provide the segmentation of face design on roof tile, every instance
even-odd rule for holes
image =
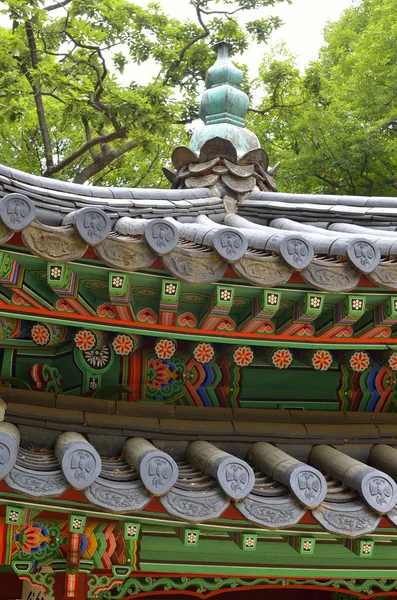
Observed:
[[[72,470],[74,474],[74,478],[78,481],[80,481],[80,479],[84,479],[92,473],[95,467],[96,463],[95,459],[92,454],[87,451],[83,450],[78,450],[73,452],[70,458],[70,465]]]
[[[298,484],[299,488],[303,493],[306,499],[310,501],[316,499],[319,495],[321,491],[321,484],[320,480],[318,476],[312,472],[308,471],[302,471],[298,476]]]
[[[392,488],[389,482],[385,479],[381,477],[372,477],[369,482],[369,489],[371,496],[375,497],[376,503],[381,507],[388,503],[392,494]]]
[[[156,241],[156,247],[166,247],[167,243],[171,242],[174,237],[174,233],[171,227],[165,224],[157,224],[153,229],[153,234],[152,232],[153,237]]]
[[[247,470],[244,466],[238,463],[229,463],[225,471],[225,477],[230,487],[233,492],[243,491],[248,482],[249,478],[249,474]]]
[[[148,243],[153,250],[161,254],[165,254],[173,250],[177,242],[178,238],[177,231],[174,226],[166,222],[157,222],[148,226],[145,231],[145,236]]]
[[[148,472],[150,477],[152,477],[152,485],[157,488],[158,487],[162,487],[170,478],[172,474],[173,470],[171,465],[169,461],[164,458],[160,457],[154,457],[149,461],[148,468]]]
[[[33,205],[29,198],[21,194],[12,194],[7,195],[2,199],[2,203],[0,209],[0,215],[4,223],[9,229],[16,230],[20,230],[28,226],[34,217],[35,210]]]
[[[371,265],[372,261],[374,260],[375,254],[373,247],[369,244],[364,242],[359,242],[354,245],[354,252],[356,257],[359,261],[362,266],[367,266]]]
[[[10,455],[10,452],[6,445],[2,443],[0,443],[0,465],[4,465],[9,459]]]
[[[105,221],[101,215],[95,212],[89,212],[85,214],[84,223],[84,227],[86,231],[89,238],[95,240],[101,237],[101,234],[105,227]]]
[[[227,232],[220,236],[220,238],[222,247],[225,249],[227,254],[231,256],[235,255],[241,246],[242,241],[240,236],[231,232]]]
[[[13,223],[21,223],[22,219],[26,217],[29,212],[29,205],[24,201],[20,199],[14,199],[9,201],[7,207],[7,212],[10,217],[10,221]]]
[[[292,239],[287,244],[287,251],[288,255],[292,258],[293,263],[297,265],[301,264],[305,259],[309,253],[309,249],[307,245],[304,241],[297,239]]]

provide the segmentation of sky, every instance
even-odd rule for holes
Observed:
[[[266,17],[272,15],[278,15],[285,24],[273,33],[268,44],[272,46],[284,41],[288,48],[297,58],[297,63],[302,70],[312,60],[316,59],[323,40],[323,30],[327,22],[337,20],[343,10],[360,0],[293,0],[292,5],[283,2],[271,9],[259,9],[254,18]],[[158,0],[165,12],[181,19],[190,17],[195,20],[195,12],[188,0]],[[265,43],[259,47],[255,44],[252,49],[244,53],[242,60],[249,66],[250,76],[255,77],[263,53],[266,49]],[[149,66],[146,62],[145,67],[139,70],[139,76],[134,66],[135,80],[144,83],[143,78],[149,80],[151,76],[155,75],[155,65]],[[150,0],[130,0],[145,7]],[[252,12],[249,18],[252,18]]]
[[[293,0],[291,5],[284,1],[269,9],[260,9],[256,11],[255,18],[277,15],[283,20],[284,25],[273,33],[267,46],[272,46],[284,41],[288,48],[297,58],[297,62],[302,71],[311,60],[315,60],[323,41],[323,30],[327,22],[337,20],[343,10],[361,0]],[[165,12],[180,19],[190,18],[196,21],[194,9],[188,0],[157,0],[162,6]],[[142,65],[132,65],[123,79],[131,79],[141,84],[149,82],[158,72],[158,68],[153,61],[148,61]],[[249,74],[252,79],[257,75],[257,70],[262,56],[266,49],[266,44],[254,45],[241,57],[243,62],[249,66]],[[9,21],[6,15],[0,15],[0,25],[9,26]],[[129,0],[134,3],[145,6],[152,0]],[[252,11],[248,18],[252,19]],[[221,1],[217,8],[222,6]]]

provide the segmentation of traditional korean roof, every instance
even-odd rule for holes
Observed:
[[[89,582],[90,597],[104,597],[114,585],[120,585],[117,597],[159,588],[218,590],[226,583],[219,576],[214,583],[188,579],[164,584],[162,578],[139,580],[139,568],[197,573],[244,572],[254,577],[266,567],[274,576],[273,551],[286,553],[275,561],[283,571],[304,563],[320,540],[316,564],[325,566],[323,541],[332,549],[337,577],[352,576],[342,552],[348,547],[360,561],[372,556],[375,540],[361,537],[377,530],[376,544],[388,569],[369,562],[385,580],[382,590],[395,589],[386,580],[394,574],[393,529],[397,524],[397,416],[396,411],[397,329],[397,271],[397,199],[291,194],[276,191],[277,169],[244,123],[249,98],[239,89],[242,74],[229,62],[226,44],[218,46],[218,60],[208,76],[200,112],[205,126],[193,136],[190,147],[177,147],[172,154],[172,167],[163,169],[173,189],[144,189],[85,186],[39,177],[0,165],[0,470],[1,504],[7,504],[5,538],[12,540],[7,559],[17,574],[38,583],[43,565],[65,572],[68,591],[76,589],[75,573],[99,569]],[[24,530],[33,526],[38,535],[55,525],[64,532],[55,537],[60,553],[41,552],[24,544]],[[262,550],[248,558],[234,552],[255,550],[257,539]],[[349,590],[370,590],[376,584],[350,584]],[[309,564],[310,573],[322,578],[324,571]],[[75,551],[80,543],[90,546],[87,555]],[[71,513],[67,525],[59,517],[68,509]],[[286,545],[303,556],[290,558]],[[205,544],[189,557],[199,541]],[[50,582],[43,590],[52,595]]]
[[[176,170],[164,169],[173,186],[171,190],[84,186],[31,175],[0,165],[0,241],[4,244],[17,232],[22,232],[23,243],[32,253],[48,261],[68,262],[80,259],[91,246],[106,265],[129,272],[150,268],[158,257],[162,257],[164,266],[173,277],[189,283],[213,283],[222,279],[229,264],[240,278],[256,286],[271,287],[287,283],[295,271],[313,288],[330,292],[345,292],[354,289],[363,274],[378,286],[397,290],[395,259],[397,252],[397,210],[395,198],[290,194],[277,192],[275,177],[278,166],[269,168],[269,159],[255,136],[243,126],[248,99],[238,87],[242,77],[227,57],[227,45],[220,43],[218,60],[209,76],[202,104],[203,129],[193,136],[191,148],[177,147],[171,156]],[[220,111],[220,97],[227,103]]]
[[[380,198],[313,196],[252,191],[241,198],[225,188],[220,191],[206,188],[164,190],[99,188],[54,181],[30,175],[0,166],[1,214],[1,239],[3,244],[17,231],[21,231],[24,243],[31,252],[49,261],[66,262],[79,259],[91,246],[106,264],[118,269],[134,271],[150,267],[160,255],[168,272],[181,281],[213,283],[221,279],[229,264],[242,279],[255,285],[273,287],[287,282],[295,270],[316,289],[335,292],[345,292],[355,288],[363,274],[379,286],[397,290],[397,277],[394,261],[397,251],[397,211],[394,198]],[[225,161],[219,157],[217,165]]]
[[[79,398],[79,409],[50,407],[51,394],[36,394],[35,405],[24,405],[24,392],[16,390],[4,390],[2,405],[6,420],[0,424],[0,440],[2,456],[0,475],[10,489],[20,494],[43,499],[62,495],[70,488],[80,491],[91,504],[107,511],[132,515],[146,506],[156,496],[170,516],[186,522],[201,523],[220,517],[232,503],[248,522],[269,529],[287,528],[297,524],[308,510],[324,529],[334,534],[356,537],[373,532],[384,515],[397,526],[397,450],[393,447],[397,434],[397,417],[390,415],[386,424],[382,415],[364,420],[354,413],[311,413],[311,417],[286,410],[281,416],[275,410],[269,414],[266,423],[253,424],[259,415],[258,411],[233,412],[219,408],[215,421],[203,421],[203,410],[186,409],[158,411],[155,407],[100,401],[95,413],[91,401]],[[46,446],[50,435],[55,442]],[[77,405],[70,396],[69,406]],[[115,428],[121,431],[115,438]]]

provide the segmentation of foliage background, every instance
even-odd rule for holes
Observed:
[[[145,8],[125,0],[9,0],[1,5],[11,25],[0,28],[0,162],[30,172],[74,181],[127,186],[167,186],[161,171],[176,144],[188,144],[190,130],[198,112],[198,97],[208,68],[214,60],[212,45],[221,38],[233,41],[235,62],[247,72],[238,55],[249,45],[267,41],[272,31],[281,25],[277,13],[278,6],[289,0],[192,0],[195,20],[184,20],[168,16],[158,4],[152,3]],[[286,46],[269,48],[254,79],[245,78],[244,89],[251,95],[251,107],[247,123],[258,135],[273,164],[281,161],[278,180],[280,190],[293,192],[371,195],[397,195],[397,25],[395,0],[355,0],[354,5],[343,13],[340,19],[327,27],[319,58],[301,72]],[[151,61],[159,68],[156,74],[145,86],[127,79],[125,73],[133,70],[134,65],[146,65]],[[273,16],[262,18],[263,10],[270,8]]]

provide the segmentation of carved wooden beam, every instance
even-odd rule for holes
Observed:
[[[32,275],[28,273],[23,265],[12,257],[8,252],[0,251],[0,278],[1,296],[4,301],[11,304],[29,306],[37,309],[52,308],[52,295],[45,283],[39,281]]]
[[[356,333],[357,337],[363,338],[380,337],[392,337],[392,327],[397,321],[397,296],[389,296],[388,298],[372,309],[372,319],[368,324],[364,324]]]

